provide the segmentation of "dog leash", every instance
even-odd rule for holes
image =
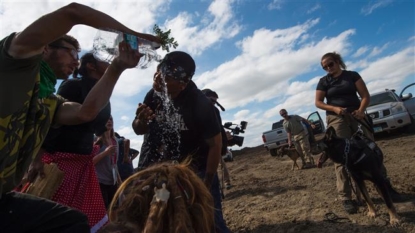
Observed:
[[[350,222],[352,221],[348,218],[344,217],[340,217],[334,213],[333,212],[329,212],[324,215],[324,221],[327,221],[333,223]],[[343,220],[348,220],[346,221],[341,221]]]
[[[357,191],[357,187],[354,187],[352,180],[353,179],[350,172],[348,168],[348,160],[350,149],[350,140],[348,139],[346,139],[346,145],[344,151],[343,160],[344,158],[345,163],[344,167],[346,171],[348,177],[347,178],[349,184],[352,191],[356,196],[356,197],[358,196]],[[359,125],[359,130],[361,130],[360,126]]]

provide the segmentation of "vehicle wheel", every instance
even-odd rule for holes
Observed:
[[[272,149],[268,152],[270,152],[271,156],[276,157],[277,155],[277,150],[276,149]]]
[[[415,120],[412,116],[411,114],[410,116],[411,124],[408,126],[406,132],[411,133],[415,132]]]

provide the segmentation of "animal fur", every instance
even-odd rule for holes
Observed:
[[[279,147],[277,155],[280,157],[284,157],[282,156],[287,155],[293,162],[292,169],[293,171],[296,166],[298,171],[300,168],[297,163],[297,159],[301,157],[295,148],[288,148],[288,146],[284,146],[280,148]]]
[[[367,140],[362,137],[347,139],[340,138],[336,136],[334,128],[328,127],[324,140],[325,148],[324,147],[325,153],[323,153],[319,160],[319,166],[329,158],[335,162],[343,165],[348,170],[349,174],[354,181],[361,192],[368,206],[368,217],[376,217],[376,211],[373,202],[369,196],[364,180],[368,180],[372,182],[376,188],[377,192],[381,195],[387,206],[390,218],[390,224],[393,226],[399,225],[400,221],[390,195],[388,191],[386,179],[382,176],[381,169],[383,162],[383,154],[379,147],[375,144],[373,144],[374,148],[370,148],[367,146],[368,138]]]

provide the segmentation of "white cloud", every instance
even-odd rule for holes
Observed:
[[[280,10],[282,6],[283,0],[272,0],[272,2],[268,4],[268,9],[271,10],[277,9]]]
[[[228,109],[249,105],[248,104],[279,98],[284,94],[288,87],[290,81],[318,67],[319,69],[319,60],[323,53],[322,51],[338,51],[347,53],[349,45],[348,38],[354,34],[354,30],[347,30],[335,37],[331,38],[323,38],[321,41],[298,44],[300,36],[304,34],[308,34],[312,27],[319,22],[317,20],[310,20],[302,24],[286,29],[278,29],[273,31],[266,29],[262,29],[256,30],[252,36],[248,36],[237,44],[241,49],[241,54],[237,56],[232,60],[224,63],[212,70],[204,73],[195,78],[199,87],[203,88],[208,87],[216,91],[221,96],[220,103]],[[239,91],[230,93],[228,91],[229,87]]]
[[[415,74],[415,65],[414,61],[415,53],[415,49],[412,47],[397,51],[397,52],[388,56],[383,57],[377,60],[370,62],[366,68],[359,72],[364,79],[367,84],[368,82],[368,88],[370,92],[374,92],[388,88],[392,89],[393,88],[398,89],[402,82],[404,80],[408,77]]]
[[[234,115],[235,119],[244,119],[248,117],[249,117],[250,113],[250,111],[246,109],[239,111]]]
[[[308,10],[307,9],[307,14],[310,14],[316,11],[321,8],[321,6],[318,2],[317,4],[313,6],[313,7]]]
[[[125,116],[121,116],[120,119],[123,121],[129,121],[130,119],[130,117],[123,115]]]
[[[381,47],[374,47],[369,55],[369,57],[373,57],[378,55],[384,51],[388,46],[388,43],[385,44]]]
[[[367,4],[369,5],[367,5],[361,9],[361,13],[365,15],[370,15],[374,11],[379,8],[385,7],[389,5],[394,2],[391,0],[380,0],[378,1],[374,1]]]
[[[362,46],[364,47],[360,47],[355,53],[355,54],[351,57],[356,58],[361,56],[369,50],[369,47],[367,46]]]
[[[204,16],[198,21],[198,15],[193,15],[187,12],[182,12],[177,16],[165,22],[165,27],[172,29],[172,35],[179,43],[180,50],[187,51],[194,56],[198,56],[204,51],[209,48],[214,44],[226,39],[232,38],[239,33],[242,28],[234,18],[234,14],[232,10],[232,4],[235,1],[227,0],[216,0],[211,3]]]

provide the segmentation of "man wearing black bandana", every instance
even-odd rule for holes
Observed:
[[[139,104],[132,126],[137,135],[144,135],[144,141],[142,146],[139,167],[144,168],[156,163],[167,161],[176,161],[180,162],[191,156],[192,160],[191,164],[197,174],[203,179],[205,184],[209,188],[214,199],[215,215],[215,227],[217,232],[230,232],[223,220],[219,182],[216,172],[221,156],[222,139],[220,123],[216,115],[214,107],[209,100],[197,87],[191,79],[195,71],[195,63],[191,56],[184,52],[176,51],[166,55],[162,62],[158,65],[156,73],[154,74],[153,87],[147,94],[143,104]]]

